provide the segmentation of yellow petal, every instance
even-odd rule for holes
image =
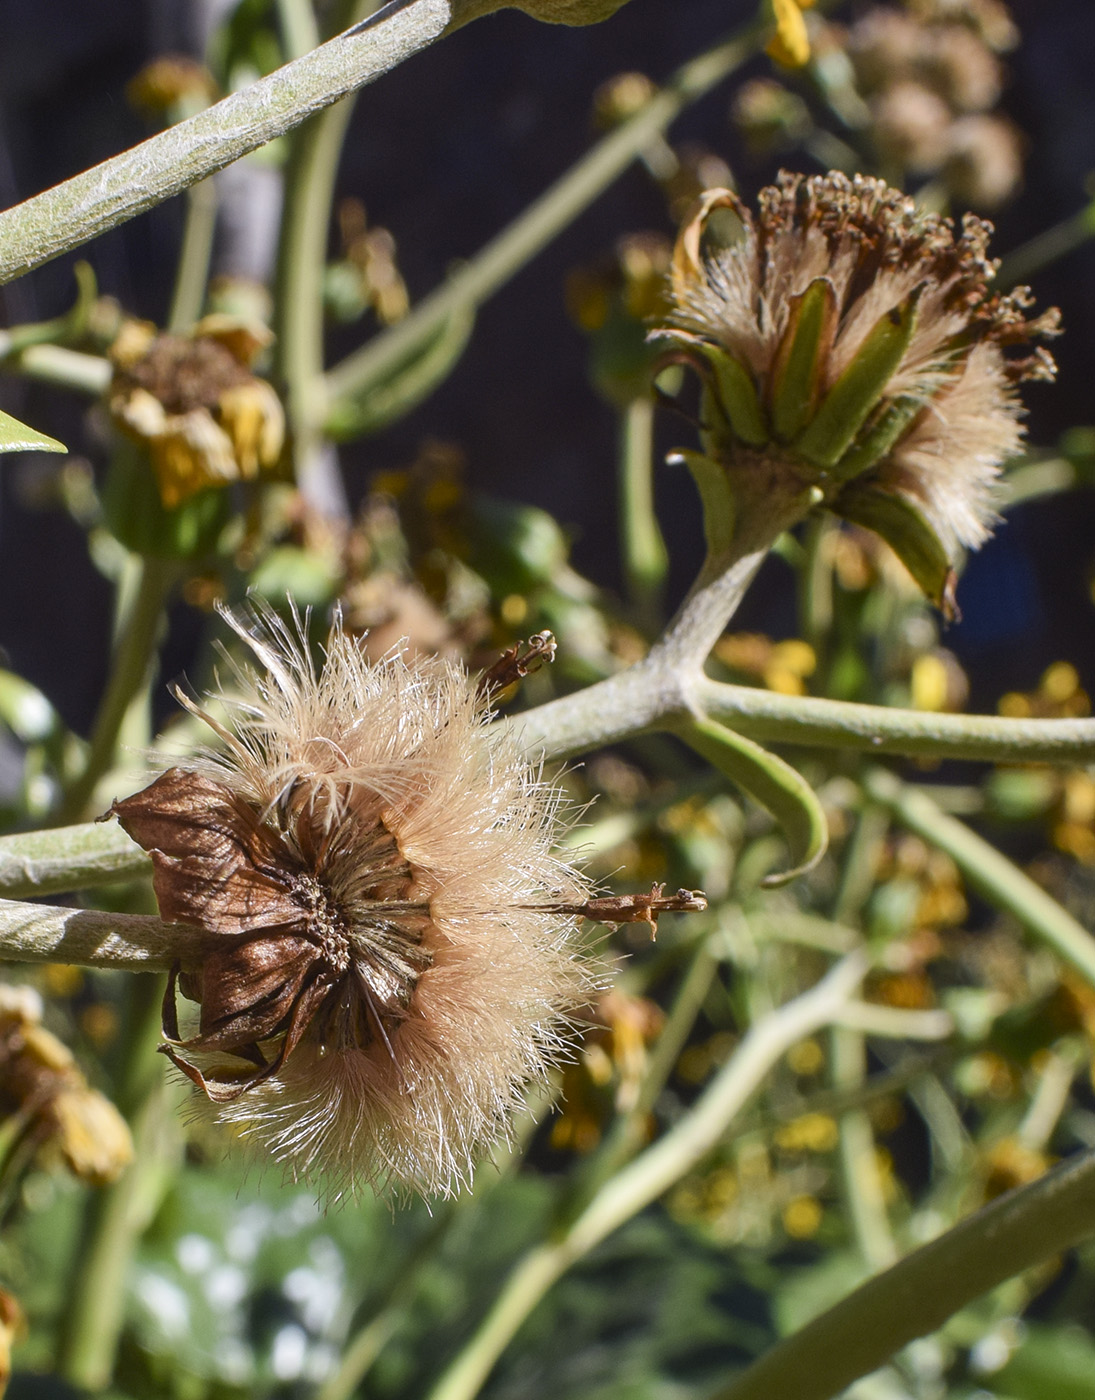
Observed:
[[[776,24],[776,32],[765,51],[777,62],[787,67],[801,67],[810,60],[810,45],[807,29],[799,3],[795,0],[771,0]]]

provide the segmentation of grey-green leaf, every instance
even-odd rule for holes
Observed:
[[[694,719],[678,733],[686,743],[772,814],[781,827],[790,848],[793,865],[789,869],[767,876],[761,883],[767,887],[781,885],[814,868],[824,855],[828,841],[827,823],[818,798],[809,785],[794,768],[756,743],[718,723],[704,719]]]

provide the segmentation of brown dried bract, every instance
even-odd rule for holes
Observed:
[[[165,922],[188,924],[224,937],[201,956],[195,972],[175,963],[164,999],[162,1052],[215,1102],[229,1102],[278,1071],[314,1021],[323,1043],[364,1048],[378,1037],[387,1043],[389,1028],[405,1014],[418,978],[431,959],[419,946],[429,907],[407,899],[411,871],[375,812],[374,866],[355,895],[355,920],[341,907],[323,873],[326,858],[339,843],[343,822],[327,822],[312,801],[296,801],[291,787],[272,813],[261,813],[239,795],[205,775],[174,768],[143,791],[110,808],[128,834],[152,856],[156,896]],[[198,1035],[181,1039],[176,1004],[177,990],[201,1005]],[[202,1070],[186,1056],[225,1054],[246,1062],[246,1066]]]
[[[557,647],[554,635],[547,629],[532,636],[525,642],[516,644],[506,649],[498,658],[481,676],[478,683],[478,693],[488,700],[496,697],[503,691],[554,660]]]
[[[662,913],[689,913],[706,911],[709,902],[703,892],[680,889],[672,896],[664,896],[664,883],[655,883],[648,894],[630,894],[589,898],[581,904],[544,906],[549,912],[579,916],[613,926],[621,924],[645,922],[651,927],[651,937],[656,937],[659,917]]]

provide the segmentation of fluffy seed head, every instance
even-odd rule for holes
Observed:
[[[449,662],[391,656],[374,665],[336,623],[321,667],[314,665],[301,630],[264,615],[228,620],[259,663],[234,667],[233,683],[214,698],[229,712],[227,725],[193,706],[220,734],[225,749],[162,775],[149,789],[113,807],[124,827],[152,856],[161,915],[203,929],[202,953],[177,970],[178,988],[201,1007],[198,1034],[181,1038],[172,995],[165,1009],[166,1051],[216,1105],[217,1116],[272,1153],[297,1178],[320,1179],[331,1198],[364,1184],[447,1194],[469,1179],[474,1163],[504,1132],[526,1082],[541,1077],[565,1048],[567,1016],[589,998],[594,979],[575,942],[575,921],[543,906],[579,903],[589,894],[580,875],[552,853],[560,827],[560,797],[505,735],[491,728],[486,706],[462,669]]]
[[[729,190],[708,191],[679,236],[673,262],[671,314],[653,334],[702,374],[708,389],[702,414],[705,453],[731,470],[763,470],[764,460],[782,462],[835,512],[879,530],[906,560],[936,551],[946,567],[962,546],[977,547],[993,523],[993,488],[1001,463],[1020,447],[1022,407],[1015,386],[1024,379],[1051,379],[1056,368],[1049,353],[1028,343],[1059,329],[1055,310],[1030,320],[1028,289],[990,293],[995,267],[986,254],[991,225],[968,215],[957,230],[951,221],[918,210],[911,199],[877,179],[833,173],[808,178],[786,173],[760,193],[755,215]],[[918,575],[928,592],[938,595],[940,588]]]

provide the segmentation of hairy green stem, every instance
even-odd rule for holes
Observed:
[[[577,216],[646,149],[652,137],[666,127],[689,104],[705,94],[749,57],[756,46],[757,27],[751,26],[741,34],[682,66],[658,93],[633,116],[606,136],[512,223],[425,299],[399,324],[375,338],[327,372],[327,399],[354,398],[392,373],[428,343],[455,316],[475,308],[492,295]]]
[[[122,599],[123,611],[112,657],[108,681],[94,725],[84,768],[65,794],[61,810],[61,819],[71,821],[83,815],[97,784],[114,762],[121,730],[131,706],[151,680],[150,672],[156,658],[158,637],[163,624],[165,603],[176,574],[176,565],[163,560],[148,557],[141,560],[136,576],[130,582],[129,597]]]
[[[157,917],[0,900],[0,960],[51,962],[136,971],[167,971],[177,959],[196,958],[209,941],[209,936],[183,926],[163,924]]]
[[[1073,916],[1006,857],[961,822],[943,812],[924,790],[906,787],[892,774],[879,768],[867,774],[863,783],[871,798],[889,810],[898,821],[933,846],[951,856],[966,881],[999,908],[1011,913],[1021,924],[1095,985],[1095,938]]]
[[[855,953],[835,966],[815,987],[757,1021],[693,1107],[670,1131],[604,1184],[578,1218],[560,1236],[533,1248],[517,1263],[483,1322],[437,1383],[429,1400],[472,1400],[521,1324],[559,1277],[611,1233],[660,1196],[719,1143],[734,1120],[784,1054],[793,1045],[832,1022],[863,977],[867,963]]]
[[[286,132],[345,95],[377,78],[438,39],[452,18],[451,0],[396,0],[374,24],[349,31],[190,118],[103,163],[0,214],[0,285],[77,247],[162,202]]]
[[[10,900],[65,893],[134,878],[151,872],[151,863],[146,853],[131,840],[116,822],[103,823],[95,822],[0,837],[0,898]]]
[[[745,737],[761,742],[919,757],[1076,764],[1095,761],[1095,719],[1029,720],[916,711],[810,697],[789,696],[761,689],[727,684],[667,667],[654,654],[626,671],[505,722],[519,730],[529,751],[557,758],[569,757],[643,733],[672,729],[698,713],[723,722]]]
[[[999,1284],[1077,1244],[1095,1232],[1095,1153],[1087,1152],[1067,1162],[1031,1184],[1002,1197],[872,1279],[761,1358],[711,1400],[791,1400],[831,1400],[857,1379],[874,1371],[908,1343],[936,1330],[959,1310]]]

